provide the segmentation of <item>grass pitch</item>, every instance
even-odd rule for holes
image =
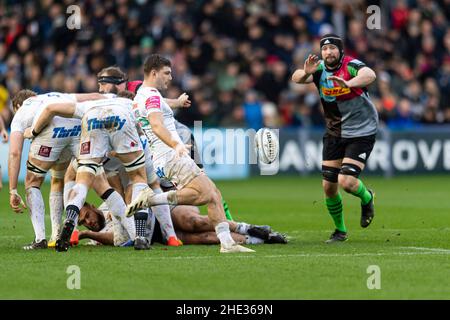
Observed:
[[[0,299],[450,299],[450,197],[448,193],[448,176],[412,177],[389,179],[368,177],[364,178],[365,184],[376,191],[376,216],[369,229],[360,229],[359,224],[360,212],[359,199],[344,193],[344,212],[349,233],[349,242],[337,245],[323,244],[334,228],[323,202],[320,176],[304,178],[261,177],[245,181],[226,181],[217,183],[229,205],[235,220],[258,224],[267,224],[289,236],[290,243],[286,245],[267,245],[249,246],[257,251],[253,254],[219,254],[219,246],[185,246],[178,249],[155,245],[151,251],[136,251],[131,248],[119,248],[80,246],[71,249],[66,253],[57,253],[53,250],[23,251],[22,246],[32,240],[33,233],[28,214],[16,215],[9,209],[7,185],[0,193],[0,255],[1,259],[0,286]],[[70,265],[79,266],[81,273],[81,290],[69,290],[66,285],[69,276],[66,272]],[[381,289],[368,289],[368,266],[377,265],[381,272]],[[49,186],[43,186],[44,198],[48,199]],[[47,235],[50,235],[50,220],[47,213]],[[92,203],[100,203],[95,197],[89,196]]]

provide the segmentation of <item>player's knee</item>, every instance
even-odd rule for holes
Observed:
[[[323,180],[324,180],[331,183],[337,183],[340,170],[339,168],[322,165],[322,172]]]
[[[358,180],[357,179],[355,176],[340,174],[339,177],[338,182],[339,180],[339,185],[347,192],[351,192],[354,190]]]

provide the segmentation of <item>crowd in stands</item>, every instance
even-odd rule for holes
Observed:
[[[28,88],[40,93],[52,91],[71,92],[91,92],[97,90],[96,74],[105,66],[116,65],[126,71],[130,80],[142,79],[142,62],[149,53],[160,53],[172,60],[173,82],[165,96],[173,98],[186,91],[192,98],[192,108],[178,111],[177,118],[188,125],[202,119],[204,127],[309,127],[324,126],[319,97],[314,85],[303,86],[294,84],[290,79],[293,71],[301,66],[309,53],[320,54],[319,39],[323,34],[335,32],[345,39],[345,53],[364,62],[376,72],[378,80],[369,87],[369,93],[379,112],[381,125],[402,129],[429,124],[450,123],[450,53],[449,0],[434,1],[422,0],[377,1],[363,0],[346,1],[324,0],[320,1],[270,0],[166,0],[106,1],[96,0],[58,1],[52,0],[30,1],[0,1],[0,113],[8,124],[11,118],[9,98],[22,88]],[[379,5],[381,29],[369,29],[366,23],[371,14],[366,11],[369,5]],[[70,5],[79,5],[81,16],[80,29],[69,29],[66,24],[73,11],[66,13]]]

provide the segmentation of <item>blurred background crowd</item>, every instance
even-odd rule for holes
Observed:
[[[173,98],[185,91],[191,96],[194,105],[189,109],[179,111],[176,118],[190,126],[194,120],[203,120],[203,126],[246,127],[314,127],[323,125],[320,102],[317,91],[313,85],[303,86],[293,84],[290,80],[292,72],[303,65],[306,56],[312,52],[319,54],[319,39],[323,34],[334,32],[345,38],[345,53],[365,62],[377,72],[377,81],[369,87],[369,92],[379,112],[382,125],[400,129],[431,124],[450,123],[450,1],[407,0],[389,1],[355,0],[351,1],[239,0],[168,0],[104,1],[98,0],[56,1],[52,0],[30,1],[7,1],[0,1],[0,111],[7,125],[11,119],[9,98],[22,88],[28,88],[40,93],[52,91],[71,92],[91,92],[97,90],[96,73],[106,66],[115,65],[126,71],[130,80],[142,79],[142,62],[149,53],[159,53],[173,60],[173,84],[164,95]],[[369,30],[365,23],[370,14],[365,12],[369,5],[378,5],[381,10],[381,30]],[[70,14],[65,11],[73,3],[81,8],[81,29],[69,30],[65,24]]]

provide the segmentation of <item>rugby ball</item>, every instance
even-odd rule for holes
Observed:
[[[266,164],[270,164],[276,160],[279,152],[279,139],[273,130],[266,128],[262,128],[257,131],[255,138],[255,148],[257,156],[260,162]]]

